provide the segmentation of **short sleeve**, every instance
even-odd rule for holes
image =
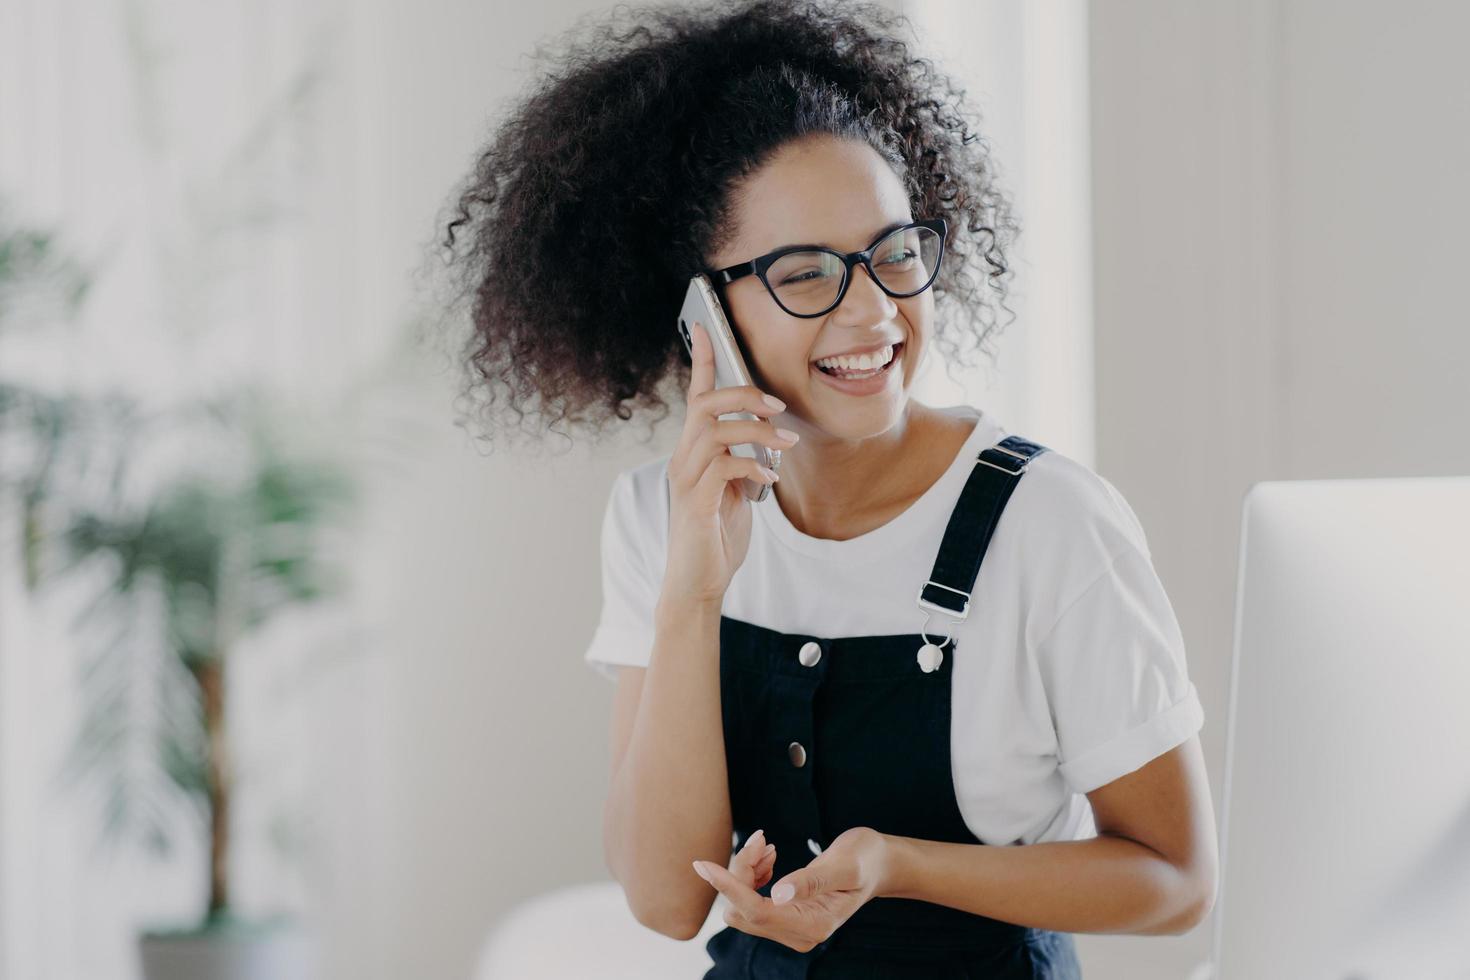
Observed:
[[[1188,676],[1183,639],[1171,605],[1146,551],[1127,546],[1069,603],[1035,650],[1058,741],[1059,772],[1074,793],[1087,793],[1130,772],[1184,742],[1203,726],[1203,711],[1195,688]]]
[[[600,618],[583,659],[605,677],[616,679],[616,665],[648,666],[654,639],[654,612],[660,589],[651,573],[644,552],[648,543],[647,520],[640,514],[632,471],[623,471],[614,481],[604,515],[600,540],[602,603]]]

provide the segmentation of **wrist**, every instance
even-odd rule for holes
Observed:
[[[908,838],[879,833],[881,859],[879,863],[880,870],[873,897],[903,897],[908,889],[908,882],[913,859],[913,854]]]
[[[715,597],[662,593],[655,606],[655,624],[673,622],[704,621],[712,618],[717,620],[722,613],[723,595]]]

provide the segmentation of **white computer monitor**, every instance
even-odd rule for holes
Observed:
[[[1244,498],[1221,822],[1221,882],[1213,918],[1212,973],[1219,980],[1461,980],[1470,979],[1470,477],[1257,482]]]

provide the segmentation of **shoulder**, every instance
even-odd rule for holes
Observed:
[[[672,454],[666,454],[621,470],[614,484],[613,494],[615,501],[640,527],[649,532],[666,532],[669,509],[669,491],[667,479],[667,468]]]
[[[1006,507],[1017,510],[1019,531],[1031,545],[1046,545],[1069,552],[1073,559],[1104,561],[1130,549],[1150,554],[1146,533],[1134,510],[1115,485],[1088,466],[1063,452],[1051,449],[1032,460]]]
[[[610,539],[609,544],[635,550],[645,557],[646,563],[651,570],[662,564],[667,538],[669,507],[667,467],[672,454],[666,454],[621,470],[614,479],[608,502],[604,530]]]
[[[1045,555],[1065,559],[1083,573],[1131,547],[1148,556],[1149,550],[1143,527],[1128,502],[1111,482],[1077,459],[1042,442],[1046,449],[1030,461],[1006,504],[997,533],[1026,548],[1034,559],[1038,550]],[[967,406],[957,406],[955,410],[979,415],[981,447],[991,446],[1012,435],[1030,439],[1028,432],[1013,432],[992,414]]]
[[[1061,452],[1051,449],[1032,460],[1008,501],[991,547],[998,547],[1016,574],[1016,584],[1027,610],[1028,636],[1041,637],[1065,610],[1102,580],[1121,576],[1148,579],[1154,575],[1145,531],[1130,505],[1112,483],[1085,464]]]
[[[667,471],[672,453],[644,461],[622,471],[618,476],[626,485],[624,491],[643,509],[652,512],[661,508],[667,514],[668,496]]]
[[[1173,616],[1153,566],[1147,536],[1140,520],[1121,492],[1107,479],[1076,458],[1051,448],[1033,459],[1011,495],[992,544],[1011,565],[1025,614],[1027,642],[1032,646],[1050,634],[1062,615],[1075,608],[1096,640],[1106,635],[1108,617],[1115,618],[1127,610],[1163,621]],[[1091,596],[1091,604],[1079,604],[1078,599]],[[1138,633],[1136,621],[1125,629]]]

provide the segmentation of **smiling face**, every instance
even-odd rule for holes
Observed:
[[[861,265],[856,265],[843,302],[826,314],[812,318],[794,317],[779,306],[756,275],[748,275],[724,287],[726,312],[743,343],[756,386],[781,398],[789,406],[781,421],[808,439],[862,440],[887,430],[903,417],[915,373],[933,333],[933,289],[899,300],[884,293]],[[712,268],[725,268],[790,244],[816,244],[847,252],[868,248],[885,228],[913,220],[903,185],[888,163],[866,142],[814,135],[787,144],[741,185],[732,204],[736,228],[728,244],[709,258]],[[840,382],[824,374],[814,362],[840,353],[876,351],[891,343],[896,347],[892,362],[875,383]]]

